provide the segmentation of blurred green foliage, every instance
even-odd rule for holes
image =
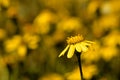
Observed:
[[[84,35],[87,39],[95,42],[96,43],[91,50],[86,53],[82,54],[83,73],[85,78],[88,80],[120,80],[120,4],[120,0],[48,0],[0,0],[0,80],[79,80],[79,73],[78,69],[77,60],[74,55],[72,59],[67,59],[65,55],[64,57],[58,58],[59,53],[64,49],[67,44],[65,39],[70,36],[80,34]]]

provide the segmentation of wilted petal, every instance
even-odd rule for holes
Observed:
[[[71,58],[73,56],[75,49],[75,45],[70,45],[70,48],[67,55],[67,58]]]
[[[68,49],[70,45],[67,45],[65,49],[62,51],[58,57],[59,57],[63,56]]]
[[[80,44],[81,46],[81,43],[77,43],[75,46],[75,47],[78,52],[82,52],[80,51],[82,50]]]

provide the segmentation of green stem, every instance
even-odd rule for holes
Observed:
[[[81,80],[84,80],[83,75],[82,69],[81,58],[81,53],[78,53],[76,50],[76,54],[78,61],[80,72]]]

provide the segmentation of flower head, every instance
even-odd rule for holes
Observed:
[[[73,37],[72,36],[67,39],[67,43],[69,44],[66,47],[60,54],[59,57],[63,56],[66,52],[68,49],[67,58],[71,58],[72,57],[76,49],[76,51],[81,53],[81,52],[87,52],[88,51],[88,47],[91,46],[91,44],[94,43],[92,41],[88,41],[84,39],[84,37],[82,35],[78,35]],[[69,50],[68,50],[69,49]]]

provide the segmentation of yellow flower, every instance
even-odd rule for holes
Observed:
[[[88,51],[88,47],[91,46],[92,43],[93,43],[92,41],[88,41],[84,39],[84,37],[82,35],[77,35],[77,36],[71,37],[67,39],[67,43],[69,44],[66,46],[66,48],[60,53],[59,57],[63,56],[66,52],[68,50],[67,58],[71,58],[73,55],[76,49],[76,51],[80,53],[82,52],[87,52]],[[69,49],[69,50],[68,50]]]

